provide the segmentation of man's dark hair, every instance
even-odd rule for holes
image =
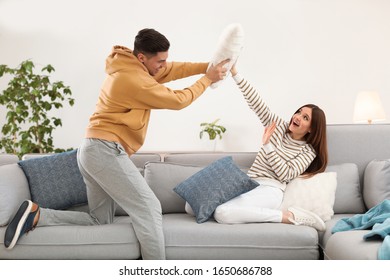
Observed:
[[[140,30],[135,38],[133,52],[137,57],[138,53],[142,53],[146,55],[155,55],[159,52],[164,52],[169,50],[170,44],[166,37],[157,31],[153,29],[147,28]]]

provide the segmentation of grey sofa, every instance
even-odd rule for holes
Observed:
[[[167,259],[302,259],[306,260],[329,259],[375,259],[382,240],[364,241],[363,236],[368,230],[347,231],[332,234],[331,229],[339,219],[365,213],[369,208],[390,197],[390,172],[390,124],[378,125],[328,125],[329,171],[337,172],[337,187],[332,219],[326,222],[327,231],[319,233],[311,227],[266,223],[255,223],[235,225],[218,224],[212,219],[199,225],[192,216],[185,213],[185,201],[172,190],[180,182],[212,162],[224,156],[231,155],[235,163],[243,170],[248,169],[255,158],[256,152],[202,153],[198,152],[190,153],[139,153],[131,157],[161,202],[162,207]],[[132,227],[130,218],[118,207],[115,223],[98,226],[80,226],[70,225],[50,227],[39,227],[21,238],[17,246],[12,250],[6,250],[3,243],[6,226],[0,226],[0,259],[140,259],[140,247]],[[18,159],[12,155],[0,155],[0,193],[5,194],[10,193],[22,202],[29,194],[28,184],[23,172],[17,164]],[[12,203],[0,204],[0,218],[16,211]],[[87,205],[81,205],[68,210],[88,211]],[[370,176],[380,176],[380,186],[376,187],[375,182]]]

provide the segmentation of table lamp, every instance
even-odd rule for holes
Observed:
[[[353,120],[356,122],[366,122],[370,124],[374,121],[382,121],[386,119],[384,110],[378,92],[372,91],[363,91],[358,93],[355,103]]]

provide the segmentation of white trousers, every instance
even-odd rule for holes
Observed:
[[[261,184],[258,187],[248,192],[238,196],[227,202],[217,207],[214,213],[214,217],[217,222],[229,224],[241,223],[270,222],[280,223],[282,220],[282,212],[279,208],[283,199],[283,192],[281,188],[258,182]]]

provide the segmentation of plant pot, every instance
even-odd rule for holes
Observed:
[[[218,139],[211,140],[207,138],[203,138],[205,139],[201,139],[201,146],[204,151],[213,152],[220,151],[221,149],[220,147],[221,141]]]

